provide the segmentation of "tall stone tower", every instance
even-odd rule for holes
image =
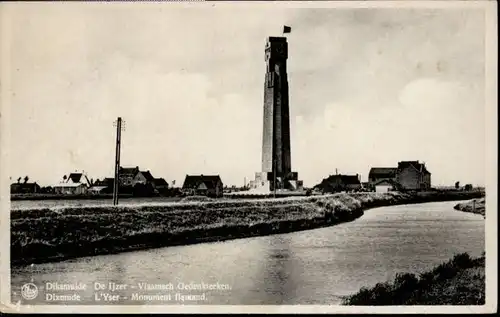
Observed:
[[[265,49],[266,71],[264,93],[264,107],[262,161],[262,172],[256,174],[255,187],[268,187],[270,191],[275,189],[292,190],[300,189],[302,182],[298,181],[296,172],[292,172],[291,165],[290,132],[289,105],[289,96],[287,72],[288,44],[285,37],[269,37]]]

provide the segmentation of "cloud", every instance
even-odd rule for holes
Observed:
[[[290,55],[288,62],[292,127],[292,166],[308,185],[313,185],[337,168],[344,173],[359,173],[366,176],[371,165],[391,166],[404,159],[421,159],[427,162],[437,182],[454,182],[456,177],[479,183],[484,181],[482,167],[484,148],[484,18],[481,10],[426,10],[363,9],[310,10],[306,9],[181,9],[165,10],[160,6],[138,6],[136,10],[115,6],[48,6],[13,10],[12,109],[12,174],[28,174],[42,182],[53,183],[70,170],[85,169],[97,177],[112,176],[115,134],[112,123],[120,115],[127,123],[123,135],[122,161],[124,165],[139,165],[168,180],[175,179],[180,182],[187,173],[218,173],[227,184],[240,184],[260,170],[261,152],[265,38],[270,35],[279,35],[283,24],[292,25],[292,32],[288,37]]]

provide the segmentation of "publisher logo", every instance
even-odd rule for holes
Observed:
[[[38,289],[36,285],[32,283],[25,283],[21,288],[21,294],[23,298],[27,300],[31,300],[35,299],[38,295]]]

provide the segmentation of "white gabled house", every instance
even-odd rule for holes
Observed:
[[[64,176],[63,181],[53,186],[55,194],[72,195],[86,194],[88,189],[91,185],[89,180],[87,176],[83,173],[74,172],[76,173],[70,173],[68,177]]]

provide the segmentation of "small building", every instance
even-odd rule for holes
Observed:
[[[128,168],[120,167],[119,170],[119,185],[120,187],[129,186],[133,187],[135,184],[136,177],[139,172],[139,168],[137,165],[136,167]]]
[[[70,195],[77,195],[86,194],[87,192],[87,187],[85,184],[81,183],[61,183],[53,186],[55,194]]]
[[[66,180],[67,183],[73,183],[75,184],[80,183],[85,184],[88,186],[90,186],[90,182],[87,176],[83,173],[80,173],[76,172],[74,173],[70,173]]]
[[[106,186],[100,186],[94,185],[89,188],[88,189],[88,193],[96,195],[96,194],[100,194],[107,193],[108,187]]]
[[[152,175],[149,170],[145,171],[141,171],[138,166],[131,168],[126,168],[120,167],[119,172],[119,187],[134,187],[139,184],[144,185],[151,185],[153,188],[155,184],[155,179]]]
[[[114,178],[105,178],[101,180],[97,179],[94,183],[89,190],[93,193],[104,193],[108,194],[113,193],[114,183]]]
[[[403,190],[426,190],[431,188],[431,174],[426,168],[425,163],[421,163],[417,161],[402,161],[398,163],[396,181]]]
[[[151,174],[149,170],[147,171],[138,171],[134,177],[133,180],[133,186],[135,186],[137,184],[149,184],[154,185],[154,181],[155,179]]]
[[[327,178],[323,180],[320,184],[314,187],[321,190],[324,192],[331,192],[350,191],[361,190],[361,185],[360,178],[358,174],[354,175],[344,175],[339,174],[335,175],[331,175]]]
[[[114,184],[114,178],[105,178],[102,180],[97,179],[94,184],[94,186],[102,186],[106,187],[113,188]]]
[[[169,186],[165,179],[161,178],[154,178],[153,183],[155,189],[159,190],[163,190],[168,189]]]
[[[366,191],[371,191],[375,188],[373,188],[373,184],[369,182],[362,182],[361,185],[361,190]]]
[[[192,195],[199,195],[217,197],[221,197],[223,194],[223,184],[219,175],[186,175],[182,190],[185,194]]]
[[[394,181],[396,180],[397,168],[395,167],[374,167],[370,169],[368,179],[370,184],[374,185],[376,183],[383,180],[390,180]]]
[[[379,181],[374,184],[375,190],[375,192],[380,193],[386,193],[388,192],[396,189],[396,183],[392,180],[388,179],[384,179]]]
[[[123,194],[131,194],[141,196],[148,196],[159,192],[164,194],[168,189],[168,183],[162,178],[155,178],[149,170],[141,171],[137,165],[136,167],[120,167],[119,172],[119,179],[118,183],[119,187],[119,192]],[[105,178],[101,181],[97,180],[93,186],[105,186],[107,189],[98,189],[108,193],[112,193],[114,188],[114,178]]]
[[[36,182],[32,183],[25,182],[23,183],[17,182],[19,183],[12,183],[10,186],[10,193],[13,194],[24,194],[39,193],[41,189],[41,188]]]
[[[54,191],[56,194],[71,195],[78,195],[87,193],[87,189],[91,186],[90,182],[86,175],[82,173],[74,172],[76,173],[70,173],[68,177],[64,176],[63,181],[53,186]]]
[[[155,192],[161,194],[167,194],[169,189],[169,185],[164,178],[154,178],[153,181],[153,187]]]

